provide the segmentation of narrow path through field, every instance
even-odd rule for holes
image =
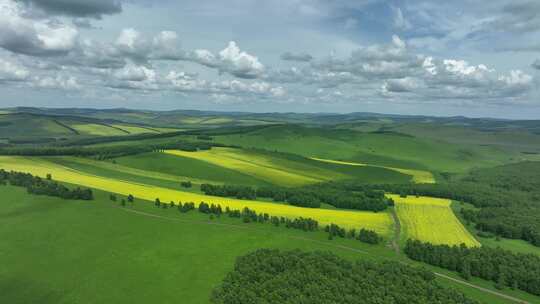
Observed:
[[[207,225],[224,226],[233,228],[244,229],[259,231],[266,231],[266,230],[243,226],[239,225],[219,223],[213,222],[204,222],[174,218],[163,216],[158,215],[142,211],[127,208],[115,207],[124,211],[134,213],[139,215],[173,221],[186,222],[190,223]],[[344,249],[346,250],[364,254],[369,254],[368,252],[358,249],[346,246],[340,245],[331,244],[327,242],[312,239],[303,237],[286,235],[285,237],[292,239],[308,241],[314,243],[320,244],[325,246]]]
[[[139,215],[161,219],[168,220],[201,224],[221,226],[225,226],[234,228],[256,230],[263,231],[260,229],[238,225],[210,222],[204,222],[167,217],[128,208],[114,207],[121,210]],[[530,302],[489,289],[455,278],[449,276],[438,272],[432,272],[438,277],[471,287],[481,291],[487,293],[518,303],[525,304],[531,304]],[[371,253],[354,248],[342,245],[337,245],[326,242],[303,237],[291,236],[285,236],[288,238],[307,241],[331,247],[369,255]],[[396,235],[398,241],[399,241],[400,227],[399,220],[395,221],[399,229],[396,229],[395,239],[392,242],[396,241]],[[399,252],[399,242],[397,244],[396,242],[397,248],[393,248]],[[395,212],[393,213],[396,217]],[[401,263],[408,264],[403,262]]]
[[[434,274],[442,278],[462,284],[479,290],[488,293],[519,303],[527,304],[531,304],[529,302],[510,296],[502,293],[485,288],[482,287],[468,282],[457,279],[454,278],[440,273],[434,272]]]
[[[400,253],[400,249],[399,244],[401,232],[401,224],[396,212],[394,208],[391,208],[391,213],[394,223],[394,237],[391,242],[392,247],[393,247],[395,252],[399,255]]]

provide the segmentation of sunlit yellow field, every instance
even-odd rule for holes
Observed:
[[[307,217],[315,219],[322,225],[334,223],[346,228],[365,228],[374,230],[383,235],[388,236],[392,228],[392,219],[388,213],[379,213],[306,208],[258,201],[242,200],[208,196],[201,194],[186,192],[103,177],[89,174],[71,169],[39,158],[0,156],[0,168],[28,173],[44,177],[50,172],[55,180],[77,184],[110,192],[125,195],[132,194],[137,198],[152,201],[157,198],[165,202],[173,201],[192,202],[198,203],[202,201],[219,204],[223,207],[227,206],[233,209],[240,209],[247,207],[262,213],[266,213],[276,216],[282,216],[290,218],[301,217]]]
[[[392,167],[385,166],[369,165],[373,167],[378,167],[387,169],[397,171],[397,172],[412,176],[413,182],[418,183],[436,183],[435,179],[432,173],[428,171],[421,170],[407,169]],[[352,162],[334,160],[324,159],[312,157],[311,159],[319,161],[331,163],[344,165],[359,166],[369,166],[368,164]]]
[[[311,166],[303,166],[300,164],[281,159],[279,161],[275,161],[270,157],[249,152],[239,149],[215,147],[210,150],[194,152],[190,152],[175,150],[166,150],[165,153],[202,160],[210,163],[247,174],[274,184],[289,186],[297,186],[340,178],[344,176],[338,173]]]
[[[447,199],[434,198],[430,197],[419,197],[409,196],[403,199],[398,195],[387,195],[395,201],[397,214],[401,224],[403,236],[407,238],[417,239],[423,241],[435,244],[441,244],[458,245],[463,243],[469,246],[480,246],[480,244],[466,229],[457,218],[450,207],[451,201]]]
[[[69,126],[76,130],[80,133],[90,135],[103,136],[126,135],[126,133],[114,128],[107,126],[98,124],[93,124],[91,123],[87,124],[73,124]]]
[[[139,169],[122,165],[104,161],[99,161],[91,159],[78,157],[66,156],[60,157],[54,157],[53,159],[57,158],[63,160],[67,160],[67,161],[85,165],[89,165],[94,167],[106,169],[138,176],[164,180],[177,182],[184,181],[188,180],[194,184],[201,184],[205,183],[218,184],[223,184],[217,181],[213,181],[202,179],[195,178],[188,176],[174,175],[158,172]]]

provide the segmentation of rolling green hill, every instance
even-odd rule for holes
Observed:
[[[26,113],[5,113],[0,115],[0,137],[8,143],[16,144],[21,143],[52,143],[77,138],[82,138],[106,136],[124,136],[134,134],[141,134],[145,133],[152,134],[177,131],[179,129],[153,128],[148,126],[142,125],[131,124],[115,120],[103,120],[85,117],[49,115]]]
[[[222,143],[238,145],[244,147],[256,147],[298,154],[303,156],[344,161],[351,161],[384,166],[414,169],[426,169],[441,172],[462,172],[475,167],[488,167],[512,161],[512,154],[493,147],[476,145],[455,144],[449,145],[446,141],[419,138],[401,133],[389,132],[374,132],[368,133],[349,130],[321,128],[311,128],[295,125],[283,125],[266,128],[243,134],[216,136],[215,140]]]

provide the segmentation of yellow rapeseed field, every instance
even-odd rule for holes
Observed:
[[[286,160],[275,161],[270,157],[248,152],[238,149],[219,147],[214,147],[210,150],[194,152],[190,152],[175,150],[166,150],[165,153],[202,160],[210,163],[247,174],[274,184],[289,186],[298,186],[341,178],[345,177],[339,173],[317,168],[312,166],[308,167],[299,163],[293,164]]]
[[[404,174],[412,176],[413,182],[418,183],[436,183],[435,179],[432,173],[428,171],[420,170],[408,169],[393,167],[386,166],[370,165],[362,163],[351,162],[334,160],[324,159],[312,157],[311,159],[319,161],[337,164],[356,166],[369,166],[383,168],[396,171]]]
[[[41,158],[6,156],[0,156],[0,168],[7,170],[26,172],[43,177],[50,173],[55,181],[56,180],[98,189],[109,192],[124,195],[132,194],[137,198],[152,201],[157,198],[164,202],[176,201],[193,202],[197,204],[202,201],[209,203],[219,204],[224,208],[228,206],[232,209],[240,209],[247,207],[261,213],[267,213],[271,215],[291,218],[300,217],[307,217],[315,219],[322,225],[334,223],[346,228],[368,228],[386,236],[390,235],[392,227],[392,220],[390,215],[384,212],[380,213],[340,210],[304,208],[287,205],[265,202],[216,197],[136,183],[99,176],[89,174],[56,164]]]
[[[480,246],[480,244],[466,229],[457,218],[450,207],[451,201],[447,199],[434,198],[430,197],[421,197],[409,196],[402,198],[398,195],[387,195],[395,201],[397,214],[401,224],[403,237],[415,239],[436,244],[460,245],[462,242],[468,246]]]

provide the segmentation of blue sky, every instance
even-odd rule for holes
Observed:
[[[0,106],[94,107],[101,108],[188,109],[267,112],[349,112],[364,111],[409,114],[485,116],[511,118],[540,118],[540,1],[510,1],[495,0],[417,1],[338,0],[328,1],[290,0],[268,1],[240,0],[219,1],[85,0],[0,0]]]

